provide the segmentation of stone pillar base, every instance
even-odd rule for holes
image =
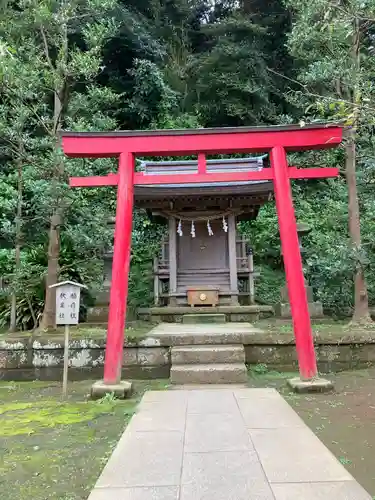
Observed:
[[[176,307],[178,305],[177,302],[177,297],[174,296],[170,296],[169,298],[168,305],[171,307]]]
[[[291,312],[290,303],[279,303],[275,305],[275,311],[276,315],[282,318],[289,319],[292,317]],[[309,302],[308,305],[310,316],[312,318],[321,318],[324,316],[323,311],[323,307],[321,302]]]
[[[132,393],[132,383],[127,381],[121,381],[116,384],[105,384],[104,381],[97,381],[92,385],[91,390],[91,399],[99,399],[103,397],[107,394],[114,394],[116,398],[121,399],[125,399],[130,397]]]
[[[288,385],[294,392],[299,393],[322,392],[327,392],[332,391],[334,386],[332,382],[326,379],[321,378],[317,377],[313,379],[309,380],[303,380],[298,377],[286,381]]]

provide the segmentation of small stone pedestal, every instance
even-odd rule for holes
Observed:
[[[130,397],[132,393],[132,383],[127,381],[121,381],[116,384],[105,384],[104,381],[97,381],[92,385],[91,390],[91,399],[99,399],[103,397],[107,394],[114,394],[116,398],[121,399],[125,399]]]
[[[294,392],[299,393],[322,392],[328,392],[333,390],[334,386],[332,382],[326,379],[321,378],[317,377],[313,379],[309,380],[302,380],[301,378],[297,377],[292,379],[288,380],[287,384]]]

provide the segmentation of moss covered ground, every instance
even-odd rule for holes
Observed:
[[[131,400],[119,401],[109,397],[96,401],[89,400],[88,396],[91,382],[70,382],[69,387],[69,398],[64,402],[61,397],[61,384],[51,382],[24,382],[20,383],[0,382],[0,498],[5,500],[82,500],[86,498],[134,411],[141,396],[148,389],[164,389],[168,384],[167,380],[135,381],[135,393]]]

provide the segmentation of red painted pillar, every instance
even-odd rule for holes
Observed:
[[[301,257],[291,190],[286,153],[283,147],[277,146],[272,149],[270,156],[274,179],[273,179],[280,234],[289,298],[291,308],[299,367],[301,379],[310,379],[317,375],[317,367],[306,291],[305,287]]]
[[[114,248],[112,270],[112,280],[110,294],[109,316],[104,369],[104,383],[109,385],[119,383],[121,375],[124,335],[128,289],[128,281],[132,232],[134,185],[134,155],[130,153],[122,153],[119,159],[116,218],[114,240]]]

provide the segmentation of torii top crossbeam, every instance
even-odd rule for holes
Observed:
[[[210,128],[170,130],[95,132],[63,132],[62,136],[65,153],[70,156],[85,157],[92,157],[115,156],[124,151],[130,151],[143,156],[157,156],[168,155],[173,151],[173,155],[187,155],[202,152],[209,154],[227,154],[244,152],[267,152],[276,146],[282,146],[288,151],[300,151],[333,147],[342,141],[342,128],[334,124],[323,124],[322,123],[303,126],[295,125],[260,127]]]
[[[335,177],[339,173],[337,168],[317,168],[299,169],[288,165],[287,152],[337,147],[341,143],[343,128],[335,124],[315,124],[302,127],[298,126],[249,127],[206,129],[102,132],[62,132],[62,143],[65,154],[72,157],[119,157],[118,173],[99,177],[78,177],[70,179],[70,185],[74,187],[117,186],[117,203],[111,291],[104,375],[104,382],[109,385],[116,383],[120,378],[127,295],[130,252],[134,185],[202,183],[240,182],[254,180],[273,180],[280,234],[301,377],[308,380],[316,375],[317,370],[305,287],[290,183],[290,179]],[[150,175],[135,172],[135,156],[177,156],[198,155],[198,171],[192,174]],[[244,153],[269,153],[271,166],[260,171],[207,173],[206,155]]]

